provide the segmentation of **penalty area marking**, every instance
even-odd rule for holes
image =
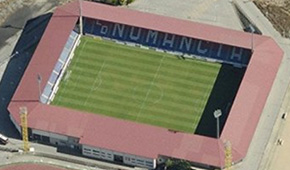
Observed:
[[[98,82],[98,85],[96,87],[94,87],[95,85],[93,86],[94,88],[93,88],[93,91],[96,91],[101,85],[102,84],[102,79],[101,76],[97,76],[96,80],[95,81]],[[99,81],[96,81],[96,80],[99,80]],[[95,84],[95,83],[94,84]]]
[[[102,83],[102,80],[101,76],[103,69],[105,65],[105,61],[104,61],[100,70],[99,71],[97,76],[92,87],[94,91],[98,89]],[[97,86],[96,85],[97,80],[99,80],[99,82]]]
[[[93,90],[97,90],[101,84],[102,83],[102,79],[100,78],[99,77],[102,72],[103,69],[105,65],[105,61],[104,61],[95,79],[93,84],[87,97],[84,103],[84,105],[86,105],[88,100],[89,99],[91,95]],[[95,87],[97,80],[101,80],[98,85],[99,86]]]
[[[85,40],[84,39],[84,43],[81,48],[80,53],[80,54],[77,59],[75,63],[74,62],[72,66],[68,65],[69,66],[65,69],[69,69],[69,67],[73,67],[76,66],[79,60],[79,58],[80,58],[83,51],[84,47],[87,43],[89,41]],[[67,78],[68,80],[65,80],[64,82],[64,86],[63,90],[64,89],[63,93],[65,94],[67,88],[65,88],[68,83],[67,83],[69,79],[69,78],[68,76]],[[71,89],[74,90],[78,81],[79,77],[79,75],[78,75],[75,83],[74,84],[73,88]],[[59,94],[59,99],[56,103],[56,104],[60,102],[62,97],[64,96],[60,95]],[[73,52],[73,56],[71,60],[75,57],[76,54],[74,53]],[[69,76],[71,75],[72,71],[73,70],[68,70],[70,71]]]
[[[81,55],[83,51],[83,50],[86,45],[88,41],[89,40],[85,40],[83,46],[81,48],[80,53],[76,61],[72,67],[75,67],[77,64],[79,60],[79,58],[83,55]],[[72,90],[74,90],[74,89],[76,86],[78,82],[80,75],[79,73],[78,75],[75,82]]]

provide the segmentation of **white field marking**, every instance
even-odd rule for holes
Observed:
[[[102,80],[101,76],[96,77],[99,79],[99,82],[97,86],[93,88],[94,91],[98,89],[101,85],[102,84]]]
[[[98,73],[93,85],[91,91],[93,90],[97,90],[101,84],[102,82],[101,76],[103,69],[105,65],[105,61],[104,61],[99,72]],[[100,81],[97,87],[95,87],[96,83],[99,78]]]
[[[193,120],[193,127],[192,127],[195,131],[197,124],[196,126],[196,122],[197,116],[195,116]],[[188,68],[186,75],[187,78],[190,73],[192,71],[189,69]],[[194,115],[194,112],[198,112],[196,113],[201,112],[201,109],[199,109],[199,111],[196,109],[194,109],[193,112]],[[195,132],[194,130],[193,133]]]
[[[140,108],[135,121],[137,121],[140,115],[140,114],[144,107],[144,105],[148,97],[152,87],[156,78],[158,74],[162,64],[165,57],[164,55],[161,60],[157,70],[152,81],[151,80],[150,86],[147,92],[144,100]]]
[[[135,101],[139,104],[143,103],[139,100],[137,98],[135,94],[136,93],[136,89],[141,86],[143,85],[141,85],[137,86],[139,85],[135,86],[135,88],[134,88],[132,97],[134,101]],[[164,92],[162,88],[156,85],[153,85],[159,89],[161,91],[160,96],[157,100],[153,102],[153,104],[157,104],[163,97],[164,96]],[[143,84],[146,85],[148,84]]]
[[[74,66],[77,64],[83,50],[83,49],[87,42],[87,40],[85,40],[80,52],[80,56],[79,56],[74,64]],[[64,89],[63,94],[65,94],[67,88],[65,88],[69,81],[69,79],[66,81],[64,81]],[[64,96],[60,95],[59,96],[59,100],[55,103],[57,104],[62,100],[60,99]],[[74,86],[72,90],[74,90],[75,87],[77,83],[77,81],[74,83]],[[77,77],[77,80],[79,79],[79,74]],[[70,70],[70,75],[72,71],[73,70]],[[66,68],[69,69],[70,65],[69,67]],[[69,71],[68,69],[67,71]],[[75,56],[75,53],[74,54]]]
[[[164,94],[163,89],[156,85],[155,86],[160,89],[161,93],[160,97],[158,98],[160,99],[158,99],[152,103],[155,104],[156,104],[163,98]]]
[[[87,40],[85,40],[83,45],[81,49],[79,58],[77,58],[76,63],[75,61],[74,66],[77,64],[83,50],[83,49],[87,42]],[[69,79],[66,81],[64,81],[64,89],[63,94],[65,94],[67,88],[65,88],[69,81]],[[60,102],[62,97],[64,96],[60,95],[59,94],[59,99],[56,103],[56,104]],[[75,87],[77,83],[77,81],[74,83],[74,86],[72,90],[74,90]],[[79,74],[77,77],[77,80],[79,79]],[[70,75],[72,72],[72,70],[70,70]],[[66,69],[69,69],[70,65],[69,67]]]
[[[197,115],[194,120],[193,129],[195,130],[196,129],[198,120],[197,121],[198,117]],[[208,96],[206,95],[210,95],[210,92],[209,94],[205,93],[203,97],[203,99],[204,99]],[[210,85],[207,85],[207,92],[210,91]],[[204,110],[206,105],[204,107],[200,107],[199,112],[199,114],[202,110],[203,108]],[[201,100],[200,102],[200,106],[204,104],[204,101],[203,103],[204,100]],[[207,99],[206,103],[209,101]]]
[[[76,66],[79,60],[79,58],[80,58],[82,53],[85,46],[88,41],[86,39],[81,49],[80,54],[79,56],[74,64],[74,66]],[[72,89],[73,91],[76,86],[78,81],[78,80],[80,76],[80,75],[79,73],[76,79],[73,87]]]
[[[203,104],[203,100],[201,100],[199,102],[200,109],[199,107],[197,114],[201,112],[203,108],[204,109],[205,108],[201,107]],[[198,116],[195,116],[193,126],[194,131],[196,129]],[[203,97],[203,99],[206,97],[206,92]]]
[[[91,95],[93,90],[94,90],[95,85],[98,79],[99,75],[102,71],[105,65],[105,61],[104,61],[96,77],[92,86],[91,87],[90,92],[87,97],[84,103],[84,105],[86,105],[88,100],[89,99]]]
[[[65,76],[63,78],[64,81],[66,82],[69,78],[71,74],[71,70],[67,70]]]

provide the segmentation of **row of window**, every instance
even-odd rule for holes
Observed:
[[[102,151],[94,150],[95,149],[84,148],[84,153],[91,154],[95,156],[99,156],[98,157],[100,156],[104,158],[108,157],[106,158],[112,158],[112,154],[110,153],[106,153]]]
[[[125,160],[132,163],[132,164],[141,165],[145,165],[151,167],[153,166],[153,162],[151,161],[146,161],[139,159],[132,158],[128,157],[125,157]]]
[[[105,152],[93,149],[87,148],[83,148],[84,151],[83,151],[85,154],[92,155],[95,157],[99,158],[108,159],[113,159],[113,154],[109,153],[105,153]],[[153,167],[153,162],[151,161],[146,161],[141,159],[129,157],[125,156],[124,159],[124,161],[128,163],[130,162],[131,165],[151,167]]]

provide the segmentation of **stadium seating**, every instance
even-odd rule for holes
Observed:
[[[42,94],[40,100],[42,103],[48,103],[49,100],[53,90],[53,88],[58,79],[61,72],[64,66],[64,65],[67,61],[74,45],[77,39],[78,35],[75,31],[72,31],[69,37],[61,54],[58,61],[55,66],[54,69],[51,74],[47,84],[46,85]]]
[[[88,34],[103,37],[107,39],[118,40],[125,42],[136,43],[136,44],[155,48],[178,54],[183,54],[188,55],[192,57],[197,56],[200,58],[215,60],[219,62],[245,66],[248,64],[252,52],[248,49],[222,44],[186,37],[181,36],[163,32],[125,25],[99,20],[84,18],[84,30],[85,34]]]

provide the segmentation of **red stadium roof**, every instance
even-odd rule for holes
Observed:
[[[254,35],[254,45],[253,54],[234,102],[220,139],[216,139],[192,134],[188,134],[179,132],[175,133],[168,131],[167,129],[93,114],[83,114],[83,112],[65,108],[42,104],[38,102],[38,89],[36,77],[38,73],[42,75],[43,82],[47,82],[50,75],[62,51],[71,31],[74,27],[78,19],[78,3],[74,2],[58,8],[54,13],[40,42],[9,106],[9,110],[15,120],[19,125],[19,106],[27,106],[29,111],[29,127],[36,129],[80,138],[80,143],[87,145],[94,146],[150,158],[156,158],[160,155],[168,156],[187,160],[217,167],[224,166],[224,141],[228,140],[232,143],[233,161],[235,162],[239,161],[245,157],[247,151],[277,72],[283,55],[283,53],[276,43],[269,37]],[[191,37],[250,49],[251,47],[251,34],[238,31],[161,16],[115,7],[84,1],[83,4],[83,15],[90,18],[95,18],[123,24]],[[45,84],[43,83],[41,88],[44,89]]]

